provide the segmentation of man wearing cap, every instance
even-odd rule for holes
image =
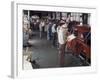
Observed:
[[[59,50],[59,61],[60,59],[59,63],[60,61],[60,66],[64,66],[64,61],[65,53],[65,49],[67,37],[67,33],[68,31],[66,22],[63,20],[61,20],[58,28],[57,29],[58,36]]]

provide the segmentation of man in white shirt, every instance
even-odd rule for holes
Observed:
[[[67,37],[67,31],[68,33],[67,29],[68,31],[67,27],[67,23],[66,25],[65,21],[61,20],[60,23],[60,24],[57,30],[58,36],[59,50],[59,54],[60,62],[60,66],[64,66],[64,62],[65,52],[66,43]]]
[[[56,26],[55,22],[52,26],[52,43],[55,48],[56,45]]]
[[[44,31],[45,23],[45,22],[43,20],[40,22],[39,29],[40,33],[40,37],[41,39]]]

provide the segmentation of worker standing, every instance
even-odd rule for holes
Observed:
[[[64,66],[64,62],[65,52],[66,43],[67,37],[67,33],[68,31],[66,22],[63,20],[61,20],[59,24],[59,26],[57,30],[58,37],[59,49],[59,60],[60,66]]]

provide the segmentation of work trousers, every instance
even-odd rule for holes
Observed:
[[[64,63],[65,57],[65,50],[66,44],[59,44],[59,63],[61,67],[64,66],[64,65],[65,61]]]

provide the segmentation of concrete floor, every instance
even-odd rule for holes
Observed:
[[[24,69],[28,70],[26,69],[32,69],[30,66],[28,68],[28,64],[30,65],[28,61],[26,63],[26,57],[25,56],[28,56],[30,54],[32,55],[31,60],[35,60],[36,62],[36,64],[35,65],[31,63],[31,67],[32,65],[33,69],[37,68],[53,68],[60,67],[59,63],[59,59],[58,55],[59,57],[58,50],[57,48],[52,46],[52,42],[46,39],[46,35],[44,35],[42,39],[40,38],[39,37],[39,32],[34,32],[34,34],[32,38],[31,40],[30,38],[30,42],[32,45],[30,48],[29,47],[27,52],[26,53],[24,48],[23,50],[23,55],[25,58],[22,59],[24,59],[23,62],[24,66],[23,64]],[[83,64],[79,57],[74,56],[70,53],[66,52],[65,57],[65,67],[72,67],[79,66],[83,66]]]

